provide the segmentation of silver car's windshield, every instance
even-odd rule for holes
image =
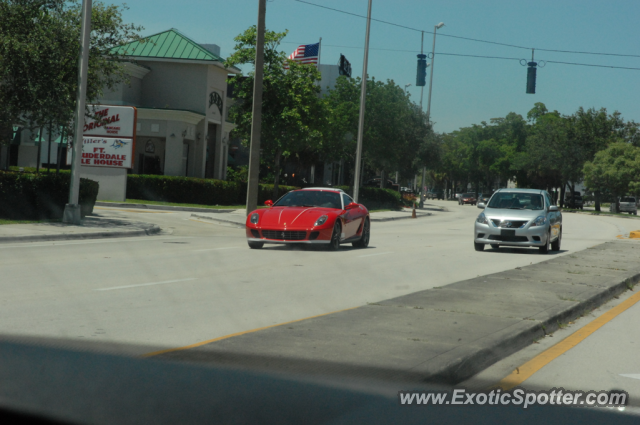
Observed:
[[[307,190],[303,191],[293,191],[288,193],[275,203],[274,206],[295,206],[322,207],[342,209],[340,194],[336,192],[324,191],[318,191]]]
[[[542,210],[544,205],[543,199],[542,195],[522,192],[506,192],[504,193],[497,193],[492,197],[488,206],[489,208],[510,209]]]

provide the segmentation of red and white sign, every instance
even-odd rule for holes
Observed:
[[[133,139],[107,138],[95,137],[84,137],[83,142],[83,146],[81,160],[81,164],[87,166],[113,167],[122,168],[132,168],[133,144]]]
[[[81,164],[85,166],[121,168],[132,168],[135,146],[137,111],[135,107],[123,106],[89,105],[89,110],[95,115],[97,119],[86,118],[83,130],[83,144],[81,160]],[[72,148],[72,143],[69,143],[69,148],[67,152],[67,163],[71,164]]]
[[[110,137],[135,138],[136,116],[136,110],[134,107],[122,106],[89,105],[89,112],[95,115],[97,119],[93,119],[85,118],[85,122],[83,132],[83,136],[99,136]]]

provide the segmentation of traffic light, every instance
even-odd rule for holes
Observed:
[[[527,82],[526,93],[529,94],[535,94],[536,83],[537,63],[532,61],[533,62],[528,62],[527,77]]]
[[[427,66],[426,59],[427,56],[424,54],[420,54],[416,56],[418,57],[417,69],[416,86],[426,86],[426,70]]]

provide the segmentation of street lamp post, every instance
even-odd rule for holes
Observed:
[[[432,56],[430,65],[431,69],[430,81],[429,90],[428,100],[427,115],[427,120],[430,121],[430,111],[431,103],[432,87],[434,67],[435,49],[436,35],[436,31],[444,26],[444,22],[440,22],[440,23],[434,26],[434,34],[432,50]]]
[[[404,90],[406,96],[407,88],[408,87],[412,85],[413,84],[409,83],[405,85],[404,86]]]

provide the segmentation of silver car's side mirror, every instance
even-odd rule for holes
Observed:
[[[558,206],[554,205],[551,205],[549,208],[549,212],[555,212],[559,211],[559,210]]]
[[[480,202],[480,203],[477,204],[477,208],[484,209],[486,207],[485,203]]]

